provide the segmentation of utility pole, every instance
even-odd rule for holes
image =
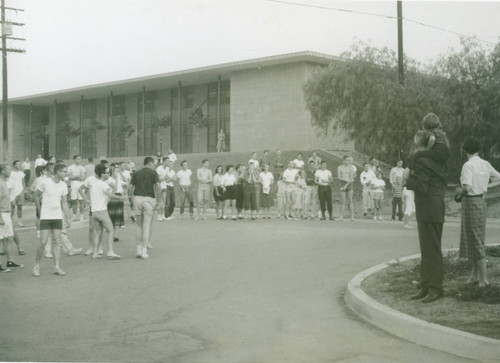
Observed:
[[[403,25],[402,6],[402,2],[403,1],[399,0],[397,2],[397,16],[398,38],[398,59],[399,77],[399,81],[402,86],[404,86],[404,77],[403,50]]]
[[[5,0],[1,0],[1,14],[2,36],[2,82],[3,80],[2,89],[2,115],[3,147],[2,154],[5,159],[5,150],[8,143],[8,93],[7,60],[7,52],[23,53],[27,52],[23,49],[7,48],[7,39],[14,40],[24,40],[26,39],[12,37],[12,26],[23,26],[25,24],[6,21],[5,14],[5,10],[24,11],[23,9],[18,9],[5,6]]]

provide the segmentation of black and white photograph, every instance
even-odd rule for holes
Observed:
[[[0,362],[345,363],[500,362],[500,1],[175,0],[0,0],[2,75],[0,129]]]

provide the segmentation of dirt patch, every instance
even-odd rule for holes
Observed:
[[[487,247],[488,271],[490,286],[482,289],[465,283],[470,274],[471,268],[470,262],[459,258],[456,251],[446,253],[444,257],[444,281],[445,297],[431,304],[423,304],[419,301],[413,301],[408,298],[417,292],[419,278],[420,260],[407,261],[403,263],[395,263],[365,279],[362,284],[363,290],[370,296],[381,303],[409,315],[429,322],[500,340],[500,247],[496,246]]]

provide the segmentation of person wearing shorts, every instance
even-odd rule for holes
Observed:
[[[0,164],[0,242],[3,247],[3,251],[6,257],[6,266],[5,268],[0,265],[0,272],[9,272],[13,268],[21,268],[24,266],[17,264],[11,259],[9,249],[9,243],[14,237],[14,230],[11,215],[10,193],[8,181],[11,173],[11,167],[7,164]]]
[[[71,202],[73,214],[78,220],[77,211],[79,206],[80,217],[79,218],[82,222],[84,218],[83,205],[83,200],[82,196],[79,192],[79,189],[85,179],[86,171],[85,167],[81,165],[81,157],[78,155],[74,155],[73,160],[73,164],[69,166],[67,170],[68,174],[68,179],[70,180],[71,194]]]
[[[9,180],[11,187],[10,191],[11,209],[11,217],[14,217],[15,211],[17,206],[17,216],[18,220],[17,227],[24,227],[24,224],[22,222],[22,209],[24,202],[25,179],[25,175],[22,169],[22,163],[18,160],[13,161],[13,167],[10,176]]]
[[[162,205],[160,181],[157,173],[155,170],[155,163],[153,157],[146,157],[144,160],[144,167],[138,171],[133,173],[130,182],[131,190],[138,228],[136,233],[137,251],[137,257],[144,259],[150,258],[147,251],[149,245],[152,225],[155,213]]]
[[[206,219],[206,209],[210,202],[210,195],[212,179],[212,172],[209,168],[209,162],[206,158],[202,162],[202,168],[197,170],[198,188],[198,198],[197,219]],[[203,212],[201,216],[201,209],[203,209]]]
[[[71,227],[71,212],[68,207],[67,200],[68,188],[64,181],[67,171],[65,164],[56,164],[54,167],[54,175],[46,180],[37,187],[36,194],[37,199],[41,198],[40,219],[40,242],[36,253],[35,262],[33,269],[33,275],[37,277],[40,276],[40,263],[45,246],[48,240],[49,234],[52,234],[54,261],[54,274],[61,276],[67,274],[59,267],[61,244],[61,232],[63,225],[63,212],[66,218],[68,227]]]
[[[353,163],[352,157],[345,155],[343,158],[343,164],[339,165],[337,169],[337,176],[341,183],[341,188],[342,204],[341,209],[340,216],[339,220],[342,221],[344,215],[346,204],[347,204],[350,211],[351,221],[354,221],[353,196],[353,185],[356,175],[356,169]]]
[[[108,212],[108,202],[110,199],[124,201],[127,197],[117,195],[113,194],[113,189],[106,181],[110,175],[110,169],[100,164],[95,167],[96,180],[89,186],[92,216],[94,221],[94,225],[93,258],[98,258],[98,249],[99,241],[105,229],[108,235],[107,239],[108,245],[107,258],[111,260],[117,260],[122,258],[113,251],[114,233],[114,227]]]

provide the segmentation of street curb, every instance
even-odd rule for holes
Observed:
[[[369,297],[361,288],[362,281],[369,276],[387,267],[391,264],[419,258],[421,254],[415,254],[397,260],[393,260],[370,268],[358,274],[349,281],[345,295],[345,300],[350,309],[359,316],[370,323],[390,333],[407,340],[436,350],[471,359],[485,361],[498,361],[500,354],[500,340],[485,337],[424,321],[400,312],[382,304]]]

